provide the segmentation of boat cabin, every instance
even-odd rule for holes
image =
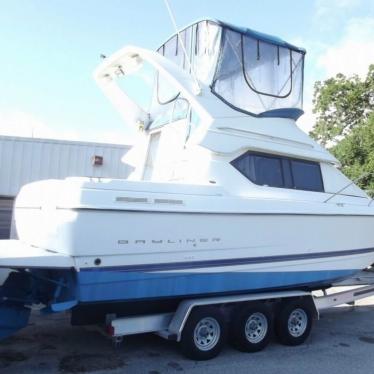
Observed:
[[[313,192],[324,194],[344,187],[349,181],[336,167],[340,164],[332,155],[296,126],[296,121],[303,113],[303,78],[305,50],[276,37],[211,19],[195,22],[172,36],[155,51],[134,47],[126,47],[104,61],[94,74],[98,84],[123,116],[126,122],[141,130],[138,143],[127,155],[124,161],[136,168],[130,179],[160,182],[175,182],[205,184],[212,182],[226,187],[236,194],[250,196],[257,194],[277,194],[288,198],[290,193],[297,198],[304,198],[296,193]],[[367,196],[355,186],[351,186],[344,191],[352,195]]]

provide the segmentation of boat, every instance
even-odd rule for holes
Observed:
[[[102,323],[109,313],[119,316],[168,310],[181,300],[193,297],[262,292],[269,290],[310,290],[324,288],[365,268],[374,262],[374,206],[369,196],[339,170],[338,160],[296,126],[296,121],[302,113],[305,50],[272,36],[212,19],[203,19],[183,28],[154,51],[129,45],[103,60],[94,74],[95,81],[122,116],[126,124],[137,131],[136,145],[122,159],[135,169],[126,180],[101,179],[77,177],[35,182],[23,187],[15,201],[15,221],[19,240],[0,241],[0,267],[12,270],[0,290],[0,337],[6,337],[27,325],[31,305],[44,304],[43,312],[72,311],[72,324]]]

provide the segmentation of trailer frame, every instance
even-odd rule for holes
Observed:
[[[322,296],[317,296],[318,292],[297,290],[279,291],[221,296],[205,297],[187,299],[180,302],[177,308],[174,312],[145,315],[139,315],[119,318],[115,315],[107,315],[106,332],[113,340],[116,346],[120,344],[125,336],[143,333],[154,333],[166,339],[181,342],[183,331],[190,315],[195,308],[206,307],[227,308],[257,303],[278,304],[298,300],[303,300],[310,304],[314,319],[319,319],[320,311],[340,305],[345,304],[354,304],[354,302],[374,295],[374,272],[368,271],[363,271],[353,277],[342,282],[336,283],[325,289],[319,290],[322,291]],[[329,293],[332,287],[342,288],[350,287],[341,291]]]

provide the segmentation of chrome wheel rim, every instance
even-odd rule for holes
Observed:
[[[202,351],[208,351],[215,347],[219,340],[221,333],[221,329],[219,324],[216,319],[210,317],[206,317],[199,321],[196,326],[194,330],[194,342],[197,348]]]
[[[288,319],[288,330],[291,336],[295,337],[296,338],[302,336],[306,330],[308,322],[308,317],[304,310],[300,308],[296,308],[298,309],[293,310]]]
[[[262,341],[266,335],[268,330],[268,322],[266,317],[263,313],[257,312],[250,315],[246,322],[245,327],[245,334],[246,338],[249,342],[254,344],[258,343]]]

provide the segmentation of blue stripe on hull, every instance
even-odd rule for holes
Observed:
[[[325,285],[331,282],[350,276],[358,271],[354,269],[348,270],[284,272],[235,272],[213,273],[155,273],[108,271],[101,270],[95,271],[87,271],[81,270],[77,275],[77,280],[80,302],[112,301],[117,300],[121,301],[154,298],[185,296],[234,292],[253,292],[263,290],[307,286]]]

